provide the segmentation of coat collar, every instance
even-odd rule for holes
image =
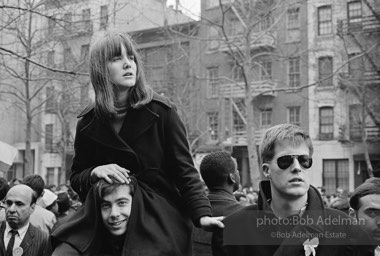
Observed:
[[[306,225],[300,226],[302,225],[295,226],[294,231],[299,231],[307,229],[311,232],[316,233],[324,233],[325,229],[323,222],[317,220],[319,220],[325,216],[325,209],[322,198],[316,188],[310,185],[308,192],[308,203],[305,212],[301,218],[308,219],[312,220],[310,225]],[[258,209],[268,212],[272,212],[268,200],[271,199],[271,194],[270,181],[260,181],[260,191],[258,201]]]
[[[134,153],[133,149],[127,144],[132,143],[137,139],[153,125],[159,116],[156,112],[155,114],[151,109],[150,110],[149,105],[136,109],[128,109],[123,125],[120,132],[123,138],[120,137],[111,126],[110,122],[104,121],[99,120],[101,119],[96,118],[93,110],[89,110],[84,114],[89,120],[88,124],[83,127],[80,131],[87,136],[91,138],[101,144],[108,147],[132,153]]]

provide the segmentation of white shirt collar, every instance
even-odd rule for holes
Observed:
[[[18,234],[21,240],[23,240],[24,237],[28,229],[30,224],[28,220],[28,223],[24,226],[18,229]],[[9,226],[8,222],[6,222],[6,226],[4,234],[6,235],[10,234],[8,233],[13,229]]]

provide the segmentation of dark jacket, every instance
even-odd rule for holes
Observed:
[[[196,228],[193,232],[193,254],[199,256],[210,256],[212,255],[217,256],[221,256],[225,255],[222,249],[222,238],[220,233],[223,230],[218,230],[212,233],[204,231],[200,228]],[[214,191],[210,191],[208,195],[211,204],[213,216],[228,216],[238,210],[244,207],[238,202],[233,194],[231,194],[224,190],[216,190]]]
[[[30,224],[24,237],[20,245],[23,250],[22,256],[34,256],[38,255],[43,256],[51,256],[51,247],[48,241],[48,235],[44,232]],[[4,220],[0,225],[0,255],[5,255],[4,236],[4,232],[6,227],[6,223]]]
[[[135,185],[135,190],[133,196],[130,216],[128,220],[127,229],[123,243],[119,243],[116,238],[112,239],[108,239],[112,235],[107,235],[107,231],[103,224],[100,213],[100,205],[101,201],[96,189],[91,188],[84,205],[80,208],[52,233],[51,238],[54,251],[53,256],[79,255],[86,256],[102,255],[155,256],[175,256],[180,255],[186,256],[191,255],[191,242],[189,220],[183,217],[168,200],[155,192],[146,185],[132,177],[132,181]]]
[[[225,226],[223,234],[223,243],[229,254],[235,256],[248,255],[273,256],[301,256],[305,255],[305,249],[304,244],[307,241],[316,241],[315,237],[318,238],[316,250],[316,256],[326,255],[330,256],[353,255],[363,256],[368,255],[369,247],[362,245],[368,242],[368,238],[362,229],[358,226],[356,221],[343,212],[325,207],[319,194],[315,188],[311,186],[308,192],[308,203],[305,211],[301,217],[297,215],[291,216],[285,219],[279,219],[273,213],[268,202],[271,197],[270,181],[262,181],[260,184],[260,192],[258,201],[258,205],[250,206],[244,208],[224,220]]]
[[[100,165],[115,163],[127,169],[138,179],[146,184],[157,193],[163,196],[178,208],[184,216],[191,216],[194,224],[198,226],[200,216],[211,216],[210,204],[204,193],[199,174],[195,168],[189,150],[185,128],[177,113],[173,104],[163,97],[155,94],[153,99],[149,104],[137,109],[129,108],[119,134],[115,132],[110,123],[99,120],[95,116],[93,108],[89,108],[79,115],[80,119],[77,125],[74,147],[75,153],[72,166],[71,185],[84,202],[87,193],[91,187],[90,174],[93,169]]]

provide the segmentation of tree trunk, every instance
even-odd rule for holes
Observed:
[[[248,158],[249,166],[249,174],[251,183],[254,190],[258,190],[259,188],[260,170],[258,164],[256,144],[255,138],[254,136],[255,132],[253,106],[253,100],[251,86],[252,77],[251,66],[250,40],[250,33],[246,33],[249,34],[246,36],[244,68],[245,80],[245,86],[246,96],[245,95],[246,116],[247,143]]]

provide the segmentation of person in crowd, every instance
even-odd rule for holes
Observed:
[[[0,221],[4,221],[5,219],[5,207],[3,201],[9,189],[8,181],[6,179],[2,178],[0,178]]]
[[[213,216],[227,216],[244,207],[238,202],[233,194],[239,187],[240,181],[240,177],[236,161],[229,152],[219,151],[218,152],[214,152],[207,155],[202,159],[200,166],[200,172],[203,179],[209,190],[208,197],[211,204]],[[214,255],[223,256],[221,234],[218,234],[221,230],[216,230],[212,235],[200,229],[195,229],[194,236],[194,249],[198,251],[203,251],[204,255]]]
[[[350,206],[349,205],[349,199],[347,191],[343,188],[341,187],[337,187],[336,190],[336,197],[331,200],[329,207],[333,208],[334,209],[340,210],[348,214]]]
[[[30,187],[34,191],[37,201],[33,212],[30,217],[30,223],[36,227],[40,228],[40,229],[49,235],[53,227],[56,222],[56,218],[54,214],[50,211],[45,209],[44,207],[40,205],[41,201],[38,200],[46,196],[44,186],[45,188],[45,183],[41,176],[37,174],[33,174],[23,177],[22,183]]]
[[[42,198],[43,204],[45,205],[45,209],[51,212],[57,217],[58,215],[58,205],[57,201],[58,197],[57,194],[54,193],[47,189],[45,189]]]
[[[70,210],[69,208],[70,213],[73,212],[77,211],[80,206],[82,206],[82,203],[80,202],[79,195],[75,192],[73,190],[73,193],[71,193],[70,198],[71,201],[70,206]]]
[[[57,189],[57,186],[54,184],[49,184],[51,185],[47,185],[46,188],[47,189],[53,192],[54,193],[56,193]]]
[[[57,215],[57,221],[66,217],[70,214],[71,202],[68,193],[64,192],[59,192],[57,195],[57,200],[56,200],[58,208]]]
[[[350,198],[350,205],[352,209],[354,214],[359,221],[364,219],[364,229],[369,235],[372,240],[372,244],[375,245],[374,254],[376,256],[380,256],[380,178],[375,177],[368,179],[362,184],[357,187],[352,194]]]
[[[165,222],[173,222],[184,229],[181,235],[174,235],[173,247],[178,248],[180,255],[191,255],[191,219],[195,225],[211,230],[218,227],[224,227],[221,218],[211,217],[211,208],[201,183],[199,174],[195,168],[189,149],[185,128],[177,113],[176,108],[168,99],[155,93],[146,85],[142,61],[131,37],[124,33],[110,33],[99,38],[90,48],[90,77],[95,93],[95,104],[87,108],[79,115],[74,146],[75,152],[72,164],[70,182],[72,187],[79,195],[82,202],[86,199],[86,195],[94,183],[101,179],[111,183],[111,177],[115,178],[117,182],[126,183],[130,182],[130,176],[136,176],[139,182],[143,183],[158,196],[164,196],[169,203],[166,209]],[[151,210],[145,213],[146,216],[156,216],[155,211],[163,207],[156,204],[153,198],[146,198],[144,202],[151,205]],[[145,230],[150,228],[143,225],[140,229]]]
[[[17,178],[13,178],[10,182],[9,184],[10,186],[11,187],[15,185],[22,184],[22,180]]]
[[[73,256],[80,255],[122,255],[130,215],[133,198],[135,191],[135,183],[123,183],[115,182],[111,184],[102,179],[98,182],[93,190],[89,194],[84,207],[74,214],[72,219],[68,221],[68,225],[64,229],[60,228],[53,232],[52,239],[54,250],[52,256],[69,255]],[[86,234],[92,232],[92,236],[89,240]],[[89,243],[84,250],[83,248],[84,242]],[[86,225],[87,222],[93,220],[94,222],[90,225]],[[67,227],[71,228],[73,232],[67,232]]]
[[[223,243],[228,255],[238,256],[245,255],[258,255],[262,256],[271,255],[327,255],[331,256],[340,255],[362,255],[369,248],[362,245],[367,238],[365,232],[352,222],[356,221],[343,212],[325,207],[322,199],[317,189],[310,185],[308,172],[311,172],[313,149],[313,144],[308,134],[298,126],[291,124],[280,124],[270,128],[264,133],[260,147],[260,153],[263,173],[267,180],[260,181],[258,204],[246,207],[227,217],[224,221]]]
[[[0,255],[9,256],[14,256],[18,255],[27,256],[34,256],[39,255],[43,256],[51,255],[51,249],[47,234],[31,224],[29,220],[30,216],[33,212],[36,204],[36,194],[28,185],[20,184],[10,188],[5,198],[6,220],[0,223]]]

